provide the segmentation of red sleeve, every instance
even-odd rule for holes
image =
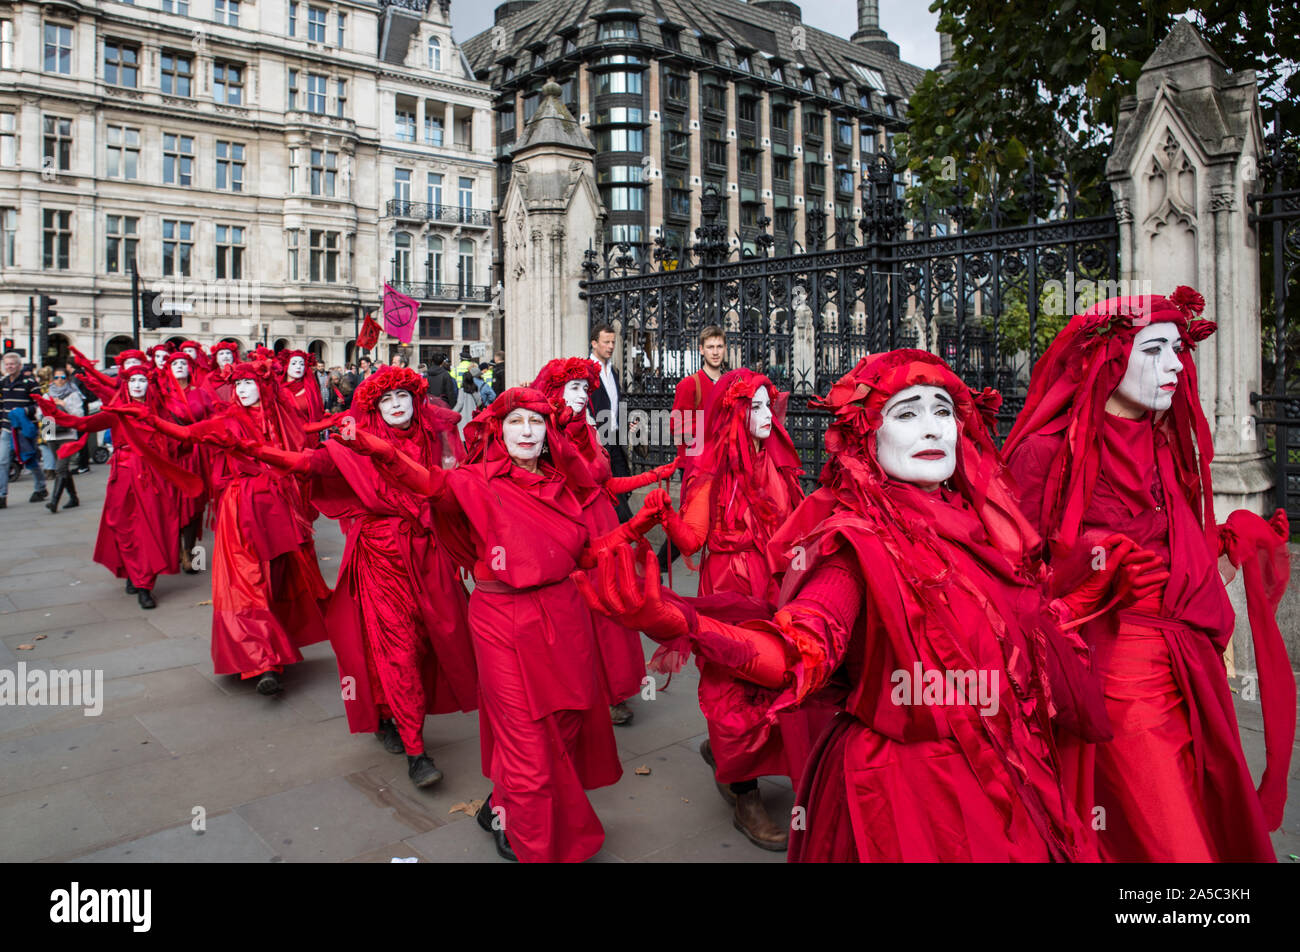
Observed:
[[[696,408],[694,404],[694,375],[682,379],[677,385],[669,421],[670,433],[674,444],[677,448],[677,456],[679,460],[684,456],[686,447],[682,439],[682,428],[681,424],[684,414]]]
[[[1046,538],[1051,527],[1045,525],[1046,516],[1043,510],[1045,487],[1049,470],[1060,447],[1061,440],[1057,436],[1037,434],[1028,438],[1017,447],[1007,459],[1007,464],[1018,491],[1018,501],[1021,511],[1040,535]]]

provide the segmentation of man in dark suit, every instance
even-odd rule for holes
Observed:
[[[598,436],[609,454],[613,476],[630,476],[631,472],[624,445],[625,441],[621,428],[620,407],[620,381],[612,363],[616,337],[613,327],[601,322],[591,328],[589,339],[591,349],[590,358],[601,365],[600,385],[591,396],[588,409],[595,422]],[[632,517],[626,494],[619,496],[617,511],[621,522]]]

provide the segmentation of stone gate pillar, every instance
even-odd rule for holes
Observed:
[[[1262,138],[1255,71],[1231,73],[1191,23],[1179,20],[1143,67],[1135,96],[1123,100],[1107,175],[1114,194],[1120,233],[1121,273],[1128,294],[1167,294],[1182,283],[1198,289],[1207,301],[1204,317],[1218,322],[1218,332],[1197,347],[1200,399],[1213,433],[1215,458],[1212,464],[1216,514],[1221,521],[1233,509],[1246,508],[1265,514],[1274,477],[1255,433],[1249,393],[1261,387],[1261,336],[1259,254],[1245,199],[1255,176]]]
[[[540,104],[513,150],[511,179],[499,214],[503,224],[503,299],[507,385],[528,385],[546,361],[557,357],[586,356],[589,351],[586,305],[578,296],[584,252],[590,247],[601,249],[605,213],[595,184],[594,163],[595,147],[561,101],[561,86],[550,81],[542,87]]]

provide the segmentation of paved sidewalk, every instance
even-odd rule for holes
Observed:
[[[30,475],[13,484],[0,520],[0,668],[102,669],[106,696],[102,716],[86,717],[79,708],[0,706],[0,861],[390,861],[396,857],[424,861],[499,862],[490,837],[454,805],[485,796],[491,788],[480,772],[476,714],[428,718],[425,743],[446,778],[429,792],[415,791],[406,776],[406,758],[387,754],[373,737],[348,734],[333,659],[327,642],[305,650],[306,661],[287,670],[283,696],[261,698],[248,683],[210,673],[210,575],[163,576],[155,592],[159,608],[146,612],[91,557],[108,467],[98,466],[78,480],[82,507],[52,515],[41,504],[29,504]],[[697,676],[692,664],[651,700],[634,698],[635,722],[615,731],[626,772],[619,784],[590,793],[606,831],[606,845],[595,860],[611,862],[784,862],[784,855],[760,851],[738,833],[696,749],[706,729],[696,701]],[[1273,836],[1281,859],[1300,852],[1300,760],[1295,758],[1285,830]],[[334,582],[344,541],[335,523],[322,517],[316,524],[322,574]],[[1263,746],[1258,704],[1237,702],[1251,768],[1259,770]],[[783,779],[763,779],[764,796],[774,817],[788,816],[794,795]],[[680,561],[674,569],[680,590],[685,572]]]

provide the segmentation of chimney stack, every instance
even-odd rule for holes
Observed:
[[[899,59],[899,46],[888,38],[887,33],[880,28],[879,7],[879,0],[858,0],[858,29],[851,37],[852,42],[865,48],[895,59]]]

